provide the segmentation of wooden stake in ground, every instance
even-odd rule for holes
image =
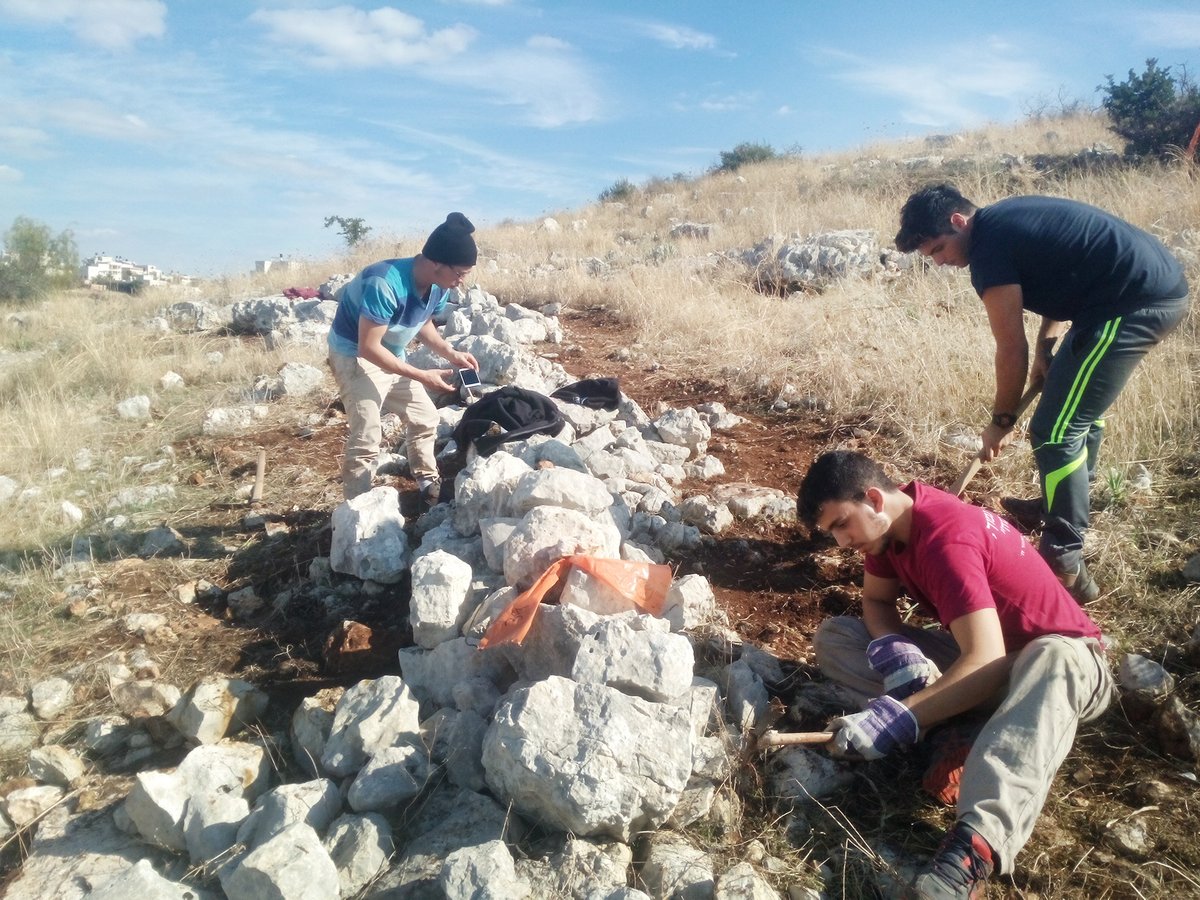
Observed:
[[[255,480],[249,503],[253,505],[261,502],[263,493],[265,476],[266,454],[265,449],[259,447],[257,455]]]

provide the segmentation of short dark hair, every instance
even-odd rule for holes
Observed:
[[[955,233],[949,219],[956,212],[970,217],[978,208],[949,183],[926,185],[911,195],[902,208],[900,218],[901,226],[895,238],[895,246],[902,252],[911,252],[918,249],[925,242],[939,236]]]
[[[874,487],[887,491],[896,491],[898,487],[877,462],[860,453],[846,450],[835,450],[824,453],[816,459],[802,480],[797,497],[799,519],[810,529],[815,528],[820,517],[822,508],[826,503],[848,500],[859,500],[865,497],[868,488]]]

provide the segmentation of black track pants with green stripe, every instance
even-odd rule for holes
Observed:
[[[1029,432],[1042,487],[1045,523],[1039,550],[1057,572],[1076,572],[1082,556],[1083,534],[1089,523],[1089,488],[1103,431],[1101,418],[1120,392],[1144,355],[1178,325],[1187,309],[1188,298],[1161,301],[1109,321],[1070,328],[1054,357]]]

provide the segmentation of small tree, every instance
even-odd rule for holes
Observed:
[[[65,230],[55,237],[48,226],[23,216],[18,216],[4,236],[5,254],[0,263],[0,301],[12,301],[25,302],[42,296],[51,290],[72,287],[79,282],[79,258],[73,234],[70,230]]]
[[[1125,82],[1117,83],[1111,75],[1107,76],[1107,84],[1096,88],[1106,94],[1102,104],[1112,122],[1110,129],[1127,141],[1125,152],[1127,156],[1169,158],[1187,144],[1200,121],[1200,89],[1188,76],[1185,69],[1179,76],[1172,76],[1170,67],[1159,67],[1155,58],[1146,60],[1146,70],[1139,75],[1131,69]]]
[[[762,162],[777,158],[778,154],[771,145],[746,142],[742,142],[729,151],[721,151],[719,164],[713,170],[733,172],[744,165]]]
[[[626,178],[621,178],[612,185],[601,192],[598,198],[600,202],[623,202],[632,198],[637,192],[636,186]]]
[[[327,216],[323,224],[327,228],[335,224],[339,226],[339,232],[344,239],[348,248],[353,248],[365,239],[367,235],[372,229],[365,224],[365,220],[361,218],[351,218],[339,216]]]

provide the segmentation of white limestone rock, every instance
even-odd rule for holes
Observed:
[[[375,488],[337,506],[332,515],[333,535],[330,556],[330,565],[334,571],[385,584],[397,583],[408,568],[410,552],[403,519],[399,510],[399,495],[395,488],[386,485]]]
[[[332,822],[322,843],[338,871],[341,898],[353,898],[385,867],[393,849],[390,826],[384,817],[376,813],[344,814]]]
[[[316,694],[303,699],[293,714],[290,727],[291,743],[293,758],[308,775],[315,777],[322,775],[320,763],[334,720],[334,710],[346,689],[340,687],[324,688]]]
[[[490,648],[481,652],[463,637],[441,643],[431,650],[412,647],[399,649],[398,657],[404,684],[421,703],[435,709],[455,706],[454,689],[461,681],[482,678],[496,685],[501,690],[506,689],[516,678],[504,654]]]
[[[116,411],[119,418],[130,421],[141,421],[148,420],[151,415],[151,399],[145,395],[137,395],[126,398],[116,404]]]
[[[668,623],[643,616],[628,620],[609,617],[602,620],[591,629],[581,642],[572,673],[573,680],[586,684],[603,684],[629,695],[655,702],[664,702],[680,697],[692,687],[694,655],[690,641],[682,635],[667,632]]]
[[[511,534],[520,523],[522,519],[509,517],[494,517],[479,520],[483,551],[489,570],[503,575],[504,547]]]
[[[712,897],[715,889],[714,867],[710,857],[681,836],[666,831],[651,837],[645,859],[640,870],[641,879],[654,897]]]
[[[591,475],[569,469],[549,468],[530,472],[522,476],[515,485],[510,504],[511,516],[522,517],[530,510],[539,506],[552,506],[575,510],[591,516],[596,516],[608,509],[612,502],[612,497],[603,483]]]
[[[188,800],[184,809],[182,822],[184,841],[189,858],[194,865],[207,865],[221,857],[237,842],[238,829],[250,814],[250,806],[243,796],[219,792],[193,794]]]
[[[687,407],[681,409],[670,409],[654,420],[653,424],[663,442],[687,447],[692,458],[704,454],[711,436],[711,429],[701,414],[693,408]]]
[[[325,771],[337,778],[356,773],[373,754],[386,747],[419,741],[419,706],[408,686],[398,676],[385,676],[378,679],[362,681],[347,690],[337,705],[331,732],[322,757],[322,765]]]
[[[802,803],[825,799],[848,787],[854,780],[853,770],[848,763],[834,759],[819,751],[803,747],[784,747],[770,753],[767,764],[767,783],[770,796],[786,801]]]
[[[0,811],[9,822],[18,829],[27,827],[61,800],[67,794],[63,788],[55,785],[44,784],[13,790],[0,799]]]
[[[157,872],[149,860],[142,859],[119,873],[98,880],[87,895],[88,900],[213,900],[213,894],[185,883],[170,880]]]
[[[412,567],[412,582],[409,618],[415,644],[428,649],[459,636],[461,627],[475,606],[470,602],[473,573],[470,565],[445,551],[437,550],[414,561]]]
[[[507,583],[522,590],[528,588],[552,563],[565,556],[579,554],[619,560],[621,536],[613,522],[594,518],[578,511],[547,506],[539,506],[530,510],[510,536],[506,549],[504,572]]]
[[[487,456],[476,458],[455,477],[455,494],[454,527],[460,534],[469,536],[478,533],[480,520],[508,517],[511,497],[519,479],[532,471],[529,465],[501,449]]]
[[[229,874],[222,873],[221,884],[229,900],[337,900],[340,894],[338,871],[315,830],[304,822],[297,822],[275,835],[242,858]]]
[[[334,819],[341,813],[342,799],[337,783],[323,778],[306,782],[280,785],[262,795],[239,828],[236,837],[238,842],[252,849],[261,846],[297,823],[302,823],[310,827],[318,834],[323,833]]]
[[[40,782],[65,788],[70,788],[80,781],[84,774],[84,765],[82,760],[71,750],[61,745],[49,745],[31,750],[28,762],[31,775]]]
[[[195,684],[167,715],[167,719],[186,739],[203,744],[215,744],[230,733],[258,719],[267,709],[268,696],[249,683],[238,679],[211,676]]]
[[[529,896],[529,886],[521,880],[517,874],[512,855],[503,840],[493,840],[477,846],[460,848],[449,855],[443,865],[438,881],[447,900],[520,900]]]
[[[496,795],[537,821],[547,822],[581,836],[608,836],[627,841],[636,832],[653,829],[665,822],[685,788],[691,769],[691,729],[687,713],[682,708],[646,702],[600,685],[581,685],[564,678],[553,677],[510,693],[508,701],[501,706],[485,739],[483,758],[489,786]]]
[[[30,690],[30,707],[37,718],[43,721],[49,721],[56,718],[74,702],[74,690],[72,684],[66,679],[56,677],[42,680],[33,685]]]
[[[778,890],[748,862],[740,862],[718,877],[714,900],[779,900],[780,895]]]
[[[395,809],[416,797],[426,786],[434,771],[424,747],[410,744],[383,748],[376,752],[359,771],[349,788],[346,800],[355,812],[383,812]]]
[[[663,615],[671,625],[673,631],[678,631],[694,628],[717,619],[718,613],[715,596],[710,583],[703,575],[690,574],[674,580],[668,590],[664,604]]]

